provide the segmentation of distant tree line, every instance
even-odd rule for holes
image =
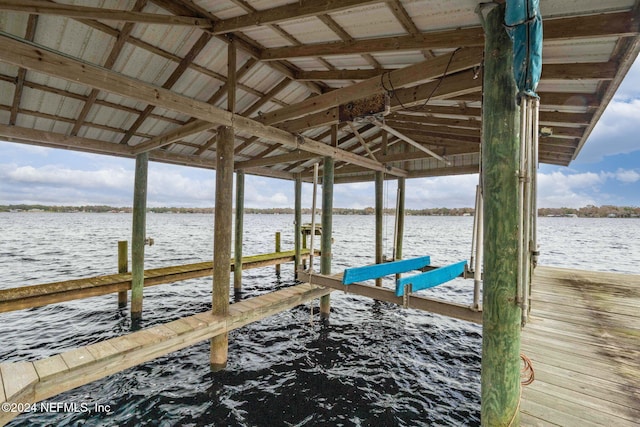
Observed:
[[[571,216],[597,218],[609,217],[636,218],[640,217],[640,207],[630,207],[606,205],[598,206],[589,205],[581,208],[541,208],[537,211],[539,216]],[[0,212],[21,212],[25,211],[52,212],[129,213],[133,212],[131,207],[115,207],[103,205],[69,206],[59,206],[18,204],[20,205],[0,205]],[[407,209],[405,214],[416,216],[468,216],[474,214],[474,208],[443,208]],[[146,211],[156,213],[191,213],[212,214],[215,208],[163,207],[150,207]],[[245,208],[244,213],[249,214],[294,214],[294,208]],[[332,212],[336,215],[375,215],[375,210],[372,206],[361,209],[345,208],[334,208]],[[384,209],[384,214],[391,215],[395,214],[395,209]],[[304,215],[311,215],[311,209],[307,208],[301,210]],[[322,212],[318,208],[317,213]]]

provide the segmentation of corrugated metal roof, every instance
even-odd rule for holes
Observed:
[[[287,5],[286,12],[292,15],[278,22],[239,27],[232,38],[237,41],[237,67],[256,61],[238,80],[236,112],[251,110],[250,116],[260,120],[287,105],[295,105],[312,96],[350,86],[363,79],[329,75],[312,82],[300,80],[302,71],[397,69],[443,55],[450,55],[453,49],[436,46],[403,47],[397,43],[419,40],[422,34],[409,34],[416,29],[426,35],[439,31],[480,26],[480,20],[475,11],[477,0],[404,0],[397,3],[380,1],[346,9],[319,11],[317,16],[294,17],[298,2],[294,0],[252,0],[242,3],[229,0],[201,0],[166,3],[167,10],[150,0],[142,12],[161,15],[190,14],[217,22],[259,11],[252,21],[262,21],[261,11]],[[9,138],[12,110],[17,111],[15,127],[47,131],[51,140],[72,134],[108,143],[122,143],[128,131],[131,135],[126,144],[132,146],[182,128],[193,118],[178,105],[169,109],[157,107],[146,113],[148,103],[128,93],[110,93],[100,89],[86,116],[79,120],[93,87],[68,78],[64,70],[28,70],[18,105],[13,106],[19,68],[14,64],[0,61],[0,122]],[[136,90],[137,81],[168,88],[175,94],[206,103],[216,93],[215,105],[225,110],[227,103],[226,83],[228,38],[196,26],[135,23],[113,66],[114,73],[130,78],[131,92]],[[544,42],[544,65],[559,64],[558,75],[544,76],[539,87],[543,112],[583,114],[578,116],[545,116],[544,122],[584,131],[582,138],[575,133],[559,134],[553,144],[579,139],[581,145],[639,50],[637,25],[624,38],[616,33],[575,38],[570,36]],[[116,45],[116,35],[126,27],[124,21],[89,21],[50,15],[39,15],[33,40],[36,44],[84,62],[103,66]],[[479,126],[461,127],[460,120],[480,116],[480,93],[472,90],[451,99],[432,99],[422,108],[429,114],[416,114],[416,129],[421,129],[416,138],[427,147],[438,150],[458,144],[472,151],[454,155],[461,167],[476,162],[479,140]],[[635,0],[591,1],[542,0],[541,5],[544,19],[626,12],[639,7]],[[293,147],[274,146],[274,141],[251,138],[251,134],[238,128],[236,145],[239,160],[256,159],[266,154],[273,162],[288,153],[297,152]],[[335,103],[332,108],[313,111],[305,118],[287,124],[287,128],[330,145],[329,123],[335,123]],[[165,152],[193,156],[195,164],[201,159],[213,159],[215,146],[208,147],[212,133],[184,134],[181,139],[164,147]],[[25,37],[30,15],[0,10],[0,30],[19,38]],[[447,173],[434,159],[425,158],[391,163],[415,174]],[[134,6],[135,0],[72,0],[64,4],[128,11]],[[338,130],[339,148],[368,158],[368,154],[348,127]],[[313,161],[303,157],[279,165],[265,164],[259,173],[269,170],[307,173]],[[574,67],[569,75],[563,77],[561,65],[574,63],[617,64],[616,68],[602,66],[603,75],[593,77],[593,67],[583,75]],[[368,146],[381,156],[382,140],[379,129],[357,123]],[[339,160],[338,165],[350,179],[372,179],[371,170],[343,167]],[[391,139],[388,153],[415,153],[415,148]],[[540,159],[568,165],[575,153],[575,143],[571,153]],[[305,50],[279,52],[286,60],[264,60],[272,50],[282,47]],[[362,41],[368,42],[371,49],[351,52]],[[314,50],[331,42],[330,49],[314,55]],[[477,132],[477,137],[464,139],[458,136],[463,128],[467,136]],[[173,83],[167,81],[177,70],[181,71]],[[209,40],[194,50],[202,36]],[[273,95],[271,99],[260,99],[267,94]]]

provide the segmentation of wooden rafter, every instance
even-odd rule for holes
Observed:
[[[112,69],[112,68],[125,45],[134,27],[133,22],[127,22],[116,39],[109,55],[103,66],[108,69]],[[88,114],[95,102],[99,94],[99,90],[92,89],[71,131],[71,136],[76,136],[85,121]],[[132,11],[136,12],[141,11],[145,6],[148,0],[137,0]]]
[[[161,87],[165,89],[170,89],[184,73],[190,64],[194,61],[197,56],[204,48],[211,39],[211,34],[203,33],[195,43],[176,68]],[[139,116],[120,142],[122,144],[127,144],[133,135],[150,115],[156,106],[149,104]]]
[[[301,0],[294,4],[289,4],[259,11],[216,22],[213,29],[214,33],[220,34],[242,30],[253,26],[269,24],[316,15],[323,13],[333,12],[373,3],[379,2],[381,0]]]
[[[399,0],[386,0],[386,4],[393,14],[403,27],[410,35],[417,36],[421,33],[420,32],[402,4]],[[427,49],[423,49],[422,53],[426,59],[431,58],[435,56],[433,52]]]
[[[193,26],[197,27],[210,28],[213,23],[208,19],[185,16],[165,15],[145,13],[137,11],[130,11],[61,4],[46,1],[36,0],[0,0],[0,10],[7,10],[9,11],[43,15],[54,15],[81,19],[102,20],[135,23],[156,24],[179,26]]]
[[[180,0],[151,0],[157,5],[177,15],[187,15],[199,17],[204,17],[213,21],[214,23],[220,21],[217,17],[190,1]],[[237,47],[256,59],[261,59],[264,48],[255,41],[250,39],[245,35],[241,33],[233,33],[234,39],[237,43]],[[268,65],[274,70],[294,80],[294,74],[298,69],[285,61],[276,61]],[[313,82],[304,82],[305,86],[313,93],[323,94],[325,88]],[[223,35],[215,35],[219,39],[225,41],[228,39]]]
[[[482,78],[477,76],[473,71],[464,71],[453,75],[449,75],[441,81],[431,82],[405,89],[396,90],[391,98],[391,110],[395,111],[409,107],[420,109],[422,108],[418,104],[422,103],[431,96],[431,100],[444,99],[448,99],[465,94],[477,92],[481,90],[481,86]],[[334,107],[316,113],[310,114],[301,118],[288,121],[279,125],[279,127],[290,132],[296,132],[304,129],[308,129],[332,124],[338,122],[338,108]]]
[[[342,42],[334,42],[310,44],[299,47],[285,47],[263,50],[261,59],[266,61],[287,59],[312,56],[326,56],[377,52],[434,49],[453,49],[463,46],[484,46],[484,36],[481,27],[472,27],[461,29],[429,32],[418,35],[397,36],[359,40],[350,43]],[[544,29],[544,37],[546,41],[605,36],[636,36],[639,32],[639,22],[632,12],[619,12],[615,13],[562,18],[545,20]]]
[[[9,125],[15,125],[21,101],[27,70],[21,67],[18,72],[12,105],[10,113]],[[31,14],[29,17],[25,34],[25,39],[33,42],[34,38],[38,20],[38,15]]]
[[[226,126],[232,126],[237,129],[268,140],[358,165],[376,170],[385,170],[389,173],[404,177],[407,173],[396,168],[389,171],[381,163],[366,159],[302,136],[293,134],[274,128],[187,97],[98,67],[87,64],[49,50],[43,46],[16,39],[0,34],[4,49],[0,50],[0,60],[46,74],[137,100],[151,105],[176,111],[199,119]],[[61,65],[63,67],[50,67],[51,63]]]
[[[265,114],[261,119],[262,123],[269,124],[276,123],[325,110],[329,108],[378,93],[383,93],[410,85],[416,85],[422,82],[432,80],[443,75],[446,69],[451,74],[479,65],[482,57],[482,51],[477,48],[464,48],[454,54],[444,55],[391,72],[384,78],[373,78],[321,95],[317,96],[281,109]]]

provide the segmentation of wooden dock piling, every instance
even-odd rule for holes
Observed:
[[[302,246],[302,206],[301,202],[302,184],[301,174],[297,174],[295,180],[294,213],[294,246],[295,256],[294,275],[297,280],[297,272],[300,267],[302,262],[301,258]]]
[[[118,241],[118,273],[128,273],[128,243],[125,239],[125,241]],[[126,307],[128,299],[128,293],[126,290],[118,292],[118,307],[122,308]]]
[[[132,233],[132,279],[131,302],[131,319],[136,320],[141,319],[142,314],[144,279],[144,257],[146,233],[146,213],[147,191],[148,160],[149,156],[147,151],[136,156],[133,210]]]
[[[243,245],[244,195],[244,188],[245,176],[243,171],[239,170],[236,173],[236,199],[235,222],[234,256],[234,265],[238,267],[234,271],[234,290],[236,293],[241,291],[242,287],[242,267]]]
[[[213,315],[227,316],[229,308],[230,269],[229,261],[231,253],[232,207],[233,179],[233,163],[234,131],[232,127],[219,127],[216,151],[217,157],[215,208],[214,251],[213,274],[212,310]],[[228,333],[223,333],[211,339],[211,346],[210,365],[213,372],[224,369],[227,363],[228,345]]]
[[[377,171],[375,174],[375,263],[380,265],[383,261],[383,212],[384,208],[383,203],[384,176],[383,172]],[[382,286],[382,278],[375,279],[376,286]]]
[[[275,233],[275,252],[280,254],[281,250],[281,231],[280,233],[279,231]],[[280,275],[281,270],[280,265],[281,264],[276,264],[275,269],[277,275]]]
[[[323,164],[322,217],[321,254],[321,261],[320,270],[321,274],[331,274],[332,246],[332,223],[334,174],[334,159],[330,157],[325,157]],[[330,313],[330,295],[328,294],[320,298],[320,316],[322,320],[328,320]]]
[[[501,5],[492,9],[487,15],[485,27],[485,48],[483,112],[483,148],[482,152],[484,203],[484,231],[483,334],[481,386],[481,423],[487,426],[501,426],[518,425],[518,406],[520,391],[520,323],[521,311],[516,302],[518,234],[518,178],[519,122],[515,99],[516,88],[512,73],[512,43],[503,27],[505,6]]]
[[[406,182],[404,177],[398,178],[397,199],[396,221],[395,228],[396,232],[395,241],[395,247],[393,256],[394,260],[400,260],[402,259],[405,213],[405,202]],[[396,280],[400,278],[400,274],[396,275]]]

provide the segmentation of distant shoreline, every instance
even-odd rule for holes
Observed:
[[[580,208],[539,208],[538,217],[571,217],[594,218],[640,218],[640,207],[606,206],[588,206]],[[132,207],[115,207],[103,205],[69,206],[54,206],[34,204],[34,205],[21,204],[17,205],[0,205],[0,212],[25,213],[41,212],[58,213],[132,213]],[[406,216],[474,216],[474,208],[446,208],[413,209],[406,209]],[[213,214],[215,208],[157,207],[147,208],[147,212],[154,213]],[[245,208],[244,214],[294,214],[294,209],[290,208]],[[340,208],[334,208],[333,213],[337,215],[375,215],[375,209],[371,207],[362,209]],[[384,213],[391,216],[395,213],[395,209],[385,209]],[[303,215],[311,214],[311,209],[302,209]]]

